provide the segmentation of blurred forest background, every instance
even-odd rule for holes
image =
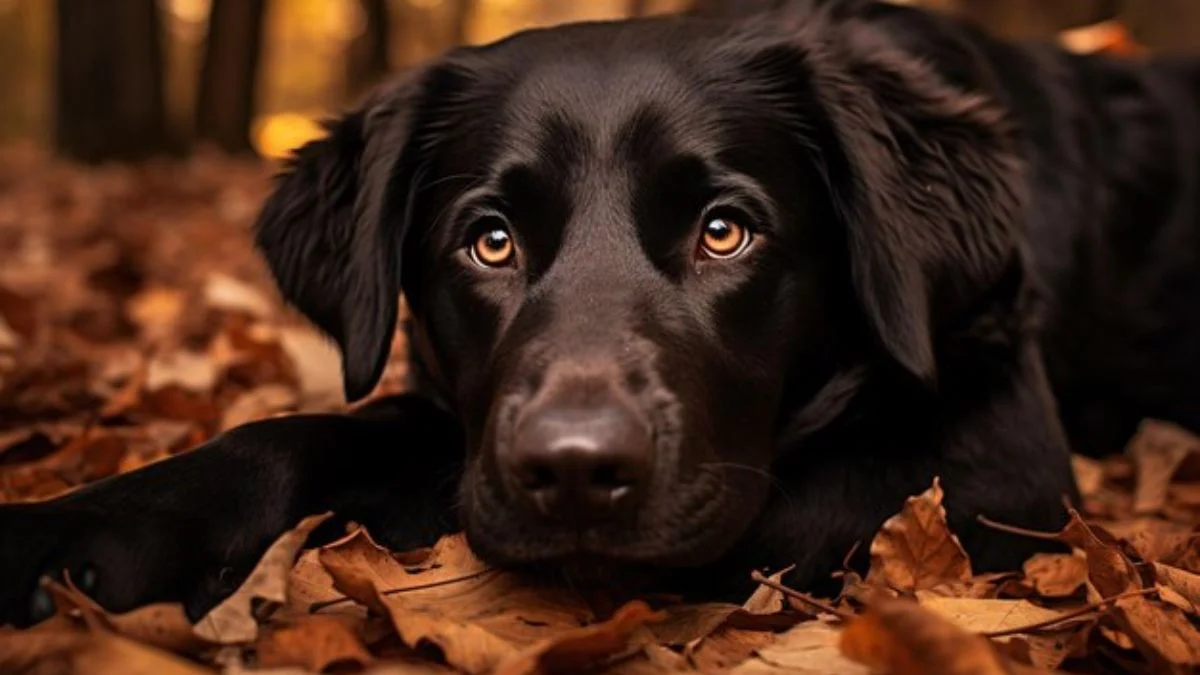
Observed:
[[[312,120],[355,99],[387,73],[420,62],[457,43],[485,43],[525,27],[569,21],[677,11],[694,4],[688,0],[0,0],[0,144],[25,143],[58,150],[63,157],[89,161],[131,159],[164,154],[182,154],[206,144],[229,152],[276,157],[318,132]],[[1156,49],[1200,51],[1200,1],[1191,0],[907,0],[941,10],[960,13],[1002,35],[1050,39],[1063,29],[1119,14],[1138,42]],[[769,0],[722,0],[728,5],[746,8]]]

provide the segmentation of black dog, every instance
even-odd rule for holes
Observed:
[[[1043,530],[1063,524],[1063,497],[1074,498],[1067,443],[1094,453],[1118,450],[1141,418],[1153,415],[1200,429],[1200,200],[1197,103],[1200,67],[1190,63],[1131,63],[999,43],[945,18],[876,2],[795,2],[771,15],[731,21],[682,16],[531,31],[488,47],[459,49],[426,66],[331,125],[329,137],[303,147],[261,213],[257,241],[286,296],[341,346],[348,399],[366,396],[381,375],[402,289],[413,311],[409,328],[416,393],[375,403],[350,416],[301,416],[246,425],[182,456],[42,504],[0,509],[0,620],[25,623],[46,611],[36,578],[66,569],[112,610],[173,598],[197,616],[235,588],[271,540],[305,515],[330,509],[399,549],[463,527],[477,552],[496,565],[547,570],[575,582],[673,582],[678,590],[714,596],[737,590],[751,568],[796,564],[790,583],[816,587],[903,502],[941,477],[950,520],[979,570],[1015,568],[1031,551],[1031,543],[978,529],[976,515]]]

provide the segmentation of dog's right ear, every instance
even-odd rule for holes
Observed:
[[[412,173],[425,144],[412,141],[426,96],[428,70],[411,74],[395,86],[381,91],[355,110],[327,124],[327,135],[297,149],[284,167],[256,222],[256,241],[285,299],[338,344],[342,358],[344,394],[350,402],[366,397],[381,377],[394,334],[400,290],[400,253],[409,224],[407,206]]]

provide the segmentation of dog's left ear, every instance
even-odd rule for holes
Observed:
[[[1021,167],[1016,150],[1015,132],[1002,111],[987,96],[953,86],[919,58],[893,45],[873,27],[853,23],[811,40],[813,48],[805,54],[810,85],[833,139],[820,152],[836,207],[845,223],[853,285],[868,323],[886,352],[907,371],[932,387],[937,382],[935,339],[938,328],[995,286],[1014,258],[1024,205]]]
[[[328,134],[295,150],[262,209],[255,226],[257,246],[265,258],[285,299],[338,344],[342,357],[344,393],[351,403],[367,396],[381,377],[394,334],[400,291],[400,255],[404,237],[410,226],[408,210],[409,187],[424,144],[413,140],[418,131],[417,118],[427,96],[429,73],[423,70],[408,75],[393,87],[378,91],[359,108],[326,125]]]

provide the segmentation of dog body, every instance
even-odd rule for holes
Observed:
[[[1142,417],[1159,417],[1200,429],[1200,315],[1190,310],[1200,296],[1197,117],[1200,67],[1189,62],[1124,62],[998,42],[953,21],[906,8],[848,0],[792,4],[772,14],[729,22],[688,16],[577,25],[524,33],[491,46],[457,50],[382,91],[299,152],[261,214],[257,240],[285,296],[340,345],[349,399],[367,395],[380,376],[404,289],[415,393],[372,403],[347,416],[301,416],[246,425],[178,458],[96,484],[51,502],[0,508],[0,570],[16,582],[0,592],[0,620],[24,623],[45,613],[45,600],[32,591],[41,572],[71,569],[113,610],[161,599],[183,600],[194,617],[233,590],[271,540],[305,514],[330,509],[395,548],[416,546],[461,527],[485,560],[517,569],[548,570],[573,582],[672,581],[678,590],[712,597],[745,589],[749,568],[795,565],[788,582],[819,589],[858,543],[857,566],[880,523],[937,478],[945,489],[948,518],[980,571],[1018,566],[1037,543],[979,529],[976,516],[1047,530],[1064,523],[1063,499],[1076,497],[1067,447],[1100,454],[1119,449]],[[313,542],[336,534],[333,522]]]

